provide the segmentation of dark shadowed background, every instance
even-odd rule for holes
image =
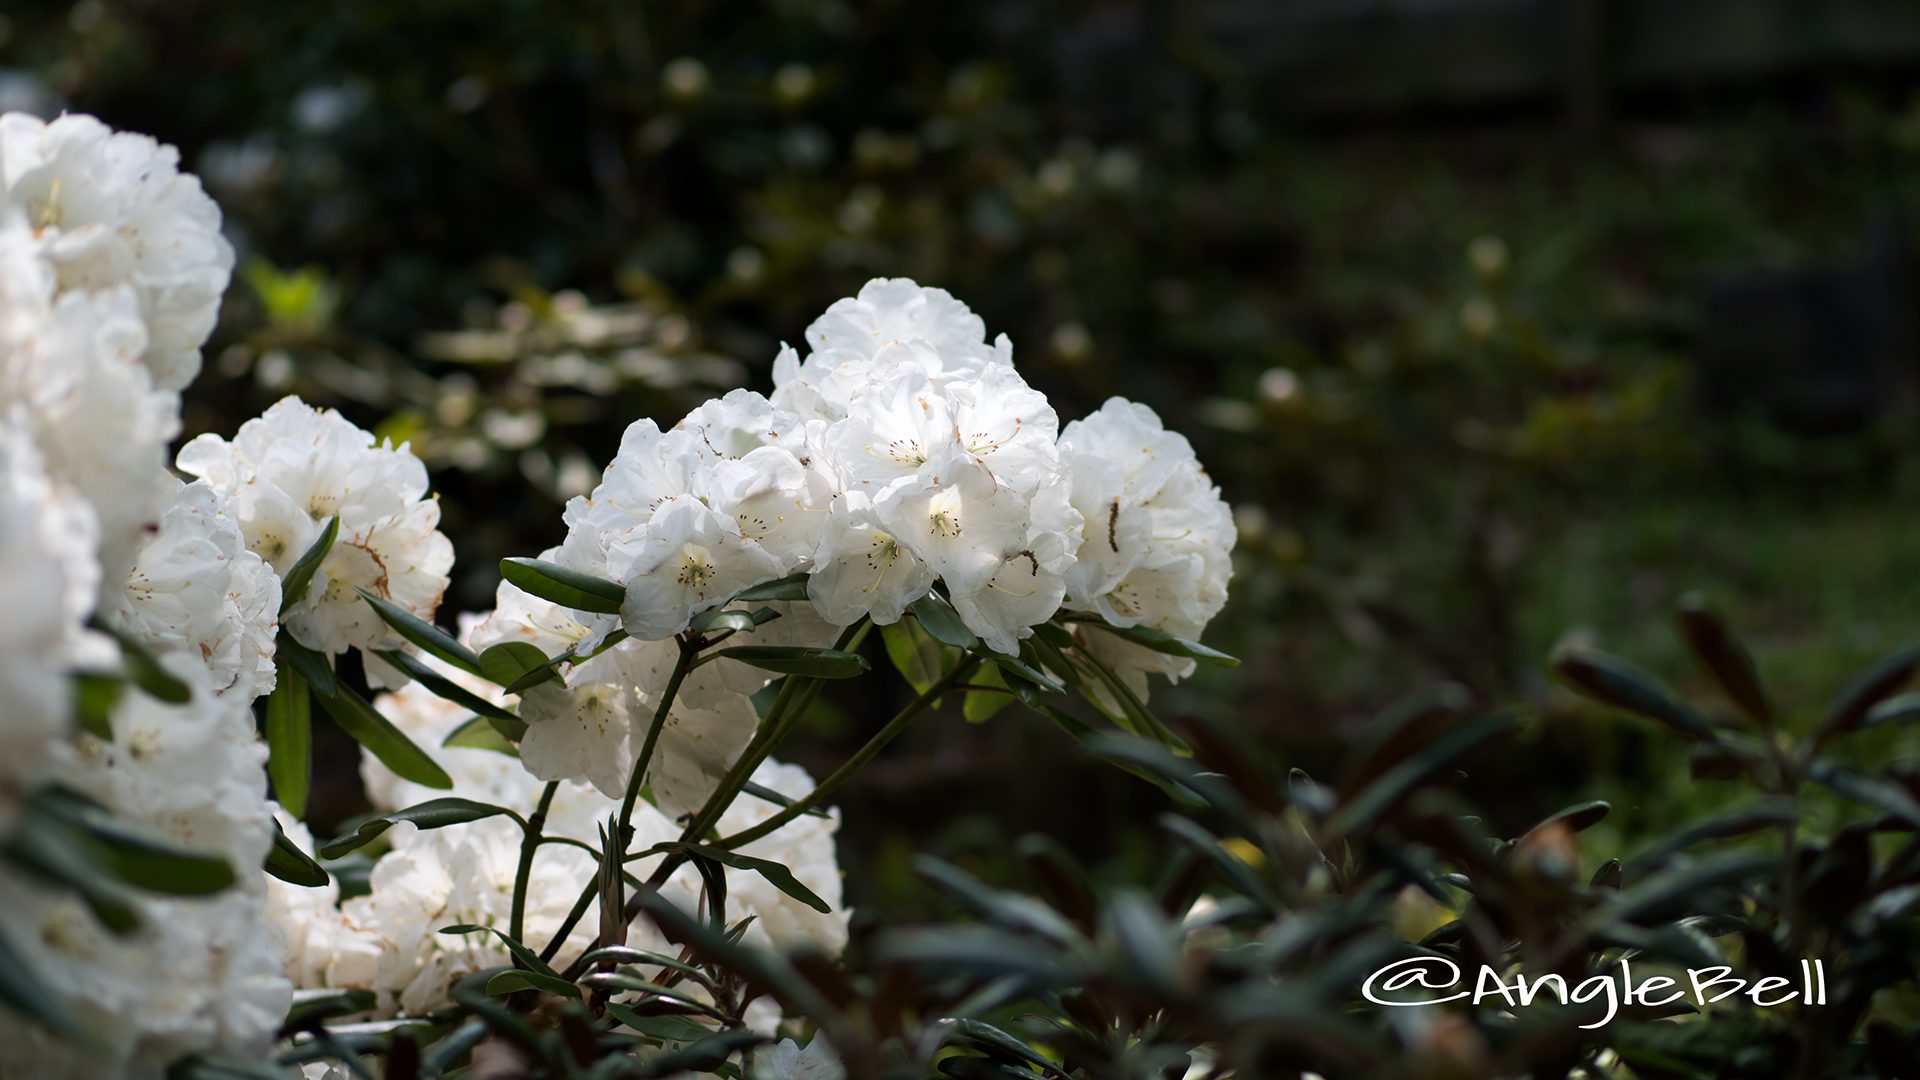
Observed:
[[[1147,401],[1194,441],[1242,526],[1234,599],[1209,639],[1248,662],[1157,693],[1166,715],[1233,715],[1310,772],[1373,709],[1442,681],[1537,715],[1522,746],[1460,781],[1509,828],[1583,796],[1614,799],[1601,850],[1711,799],[1669,748],[1577,709],[1541,673],[1557,641],[1591,640],[1690,684],[1668,617],[1680,595],[1705,590],[1757,646],[1784,705],[1812,709],[1858,665],[1916,633],[1916,351],[1912,219],[1920,204],[1920,8],[1882,0],[1358,0],[678,4],[348,0],[322,5],[193,0],[11,3],[0,16],[0,106],[83,111],[176,144],[224,208],[241,262],[201,379],[188,394],[187,431],[227,431],[290,391],[414,445],[432,470],[461,559],[445,613],[489,607],[497,559],[558,542],[560,501],[589,487],[630,420],[666,423],[727,386],[766,388],[776,347],[869,277],[903,275],[948,288],[1014,340],[1018,365],[1069,420],[1116,393]],[[1014,832],[1047,830],[1120,875],[1145,858],[1140,826],[1159,805],[1150,788],[1092,765],[1046,720],[1011,709],[979,726],[942,715],[894,746],[848,795],[844,859],[854,899],[909,912],[928,902],[904,866],[912,850],[939,850],[992,877]],[[790,755],[823,775],[882,718],[886,702],[833,700]],[[341,767],[326,807],[351,814],[358,793]]]

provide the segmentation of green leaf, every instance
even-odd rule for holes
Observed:
[[[867,661],[857,654],[828,648],[791,646],[736,646],[721,649],[713,655],[734,660],[776,673],[826,679],[841,679],[854,677],[869,669]]]
[[[1907,724],[1920,720],[1920,691],[1888,698],[1873,706],[1860,724],[1860,729]]]
[[[484,749],[515,757],[519,756],[515,741],[524,737],[526,727],[523,721],[517,721],[517,728],[509,726],[503,721],[488,717],[474,716],[461,724],[442,741],[442,747]]]
[[[1828,762],[1816,761],[1809,766],[1807,777],[1854,802],[1887,812],[1901,819],[1912,829],[1920,830],[1920,804],[1905,787],[1896,782],[1841,767]]]
[[[604,614],[619,614],[626,592],[620,584],[538,559],[514,557],[501,560],[500,571],[504,579],[530,594],[571,609]]]
[[[104,927],[117,934],[127,934],[141,925],[127,888],[104,865],[98,854],[77,830],[51,813],[29,811],[16,823],[0,854],[17,867],[49,883],[67,887],[80,896]]]
[[[1021,659],[989,651],[982,653],[1002,669],[1033,685],[1048,693],[1063,694],[1066,689],[1063,685]]]
[[[733,868],[755,872],[786,895],[824,914],[830,914],[832,910],[830,906],[798,880],[786,866],[777,862],[745,855],[721,848],[697,844],[685,844],[677,846],[689,852]]]
[[[298,642],[283,626],[276,637],[276,660],[284,658],[318,696],[325,697],[331,696],[337,692],[338,681],[327,656]]]
[[[84,1042],[88,1040],[88,1035],[78,1018],[64,1005],[62,997],[53,990],[15,949],[8,933],[0,933],[0,1003],[30,1021],[65,1039]]]
[[[1832,704],[1813,736],[1812,745],[1817,748],[1833,737],[1851,731],[1863,721],[1873,707],[1892,696],[1913,677],[1916,668],[1920,668],[1920,647],[1908,647],[1897,651],[1877,661],[1853,679]]]
[[[275,877],[292,884],[307,887],[322,887],[331,879],[325,869],[287,837],[276,819],[274,842],[267,855],[264,869]]]
[[[1014,701],[1016,696],[1004,680],[998,666],[982,666],[970,679],[971,683],[984,689],[968,690],[963,700],[963,717],[971,723],[983,723],[1001,711]]]
[[[360,596],[372,607],[385,623],[404,638],[424,651],[467,673],[484,677],[477,654],[442,629],[389,600],[377,596],[364,589],[359,589]]]
[[[311,728],[309,687],[286,655],[276,656],[276,683],[266,702],[263,724],[263,734],[269,750],[267,769],[275,797],[295,819],[305,817],[311,774]]]
[[[120,676],[95,673],[77,673],[73,679],[74,707],[74,722],[80,729],[105,741],[112,740],[111,715],[121,700],[127,683]]]
[[[491,646],[480,653],[478,658],[484,678],[516,693],[556,675],[547,657],[538,647],[523,641],[508,641]],[[531,683],[521,683],[522,678],[541,672],[542,678]]]
[[[796,574],[750,587],[734,596],[733,602],[798,601],[808,599],[807,587],[808,575]]]
[[[1525,835],[1532,835],[1557,824],[1566,826],[1569,830],[1576,833],[1584,831],[1607,817],[1611,810],[1610,804],[1604,801],[1596,800],[1578,804],[1564,809],[1535,824]]]
[[[1559,650],[1552,662],[1553,669],[1569,687],[1597,701],[1654,720],[1695,738],[1718,741],[1719,734],[1693,710],[1677,700],[1647,674],[1619,659],[1594,650],[1572,647]]]
[[[652,1039],[662,1042],[685,1043],[694,1042],[713,1034],[713,1029],[682,1016],[669,1014],[654,1016],[644,1016],[627,1006],[614,1002],[608,1002],[605,1007],[607,1012],[626,1026]]]
[[[1677,620],[1682,637],[1701,664],[1719,683],[1729,698],[1749,716],[1766,728],[1772,728],[1773,717],[1754,662],[1742,643],[1729,631],[1722,620],[1696,595],[1690,595],[1683,600]]]
[[[378,1003],[375,991],[364,989],[314,992],[296,991],[294,1000],[280,1029],[285,1033],[309,1028],[324,1020],[369,1011]]]
[[[939,679],[952,655],[930,636],[918,621],[901,620],[881,628],[883,642],[889,657],[895,668],[917,693],[923,693]]]
[[[1370,825],[1424,782],[1482,744],[1513,729],[1515,722],[1511,716],[1497,714],[1466,722],[1436,739],[1383,773],[1338,810],[1328,824],[1329,835],[1346,836]]]
[[[560,978],[558,973],[529,948],[506,933],[494,927],[475,924],[457,924],[439,929],[438,933],[451,936],[479,933],[490,933],[497,937],[526,970],[556,979]]]
[[[1194,641],[1144,626],[1126,628],[1118,627],[1096,619],[1081,624],[1094,627],[1156,652],[1198,660],[1222,667],[1236,667],[1240,662],[1237,658]]]
[[[488,980],[485,991],[492,996],[503,996],[523,990],[532,989],[563,997],[580,998],[581,994],[578,986],[561,978],[524,970],[514,969],[497,973]]]
[[[1103,913],[1101,942],[1116,961],[1116,974],[1158,1000],[1173,1000],[1180,996],[1180,950],[1176,930],[1161,915],[1156,906],[1145,895],[1129,890],[1112,897]]]
[[[690,629],[703,635],[712,636],[726,631],[741,632],[751,632],[759,626],[751,612],[718,608],[712,608],[694,615],[690,623]]]
[[[282,578],[282,600],[278,615],[283,616],[303,599],[315,574],[329,553],[337,538],[340,520],[335,516],[329,520],[314,543],[301,556]]]
[[[754,1031],[744,1028],[734,1028],[715,1033],[690,1044],[655,1056],[645,1062],[638,1075],[646,1077],[672,1077],[716,1072],[731,1056],[768,1041]]]
[[[746,781],[742,788],[743,793],[784,808],[792,806],[794,800],[777,791],[754,782]],[[823,818],[831,817],[827,811],[818,807],[812,807],[803,812],[803,816],[811,816]]]
[[[406,822],[423,829],[435,829],[505,815],[525,825],[519,814],[506,808],[457,797],[446,797],[432,800],[371,818],[359,824],[352,832],[344,834],[320,846],[317,853],[324,859],[336,859],[371,842],[397,823]]]
[[[994,889],[952,864],[932,856],[923,855],[913,858],[913,870],[940,889],[950,898],[972,909],[995,925],[1003,929],[1032,933],[1065,947],[1084,943],[1084,938],[1072,923],[1046,904],[1025,895]]]
[[[105,868],[120,881],[144,890],[174,895],[210,895],[234,885],[235,873],[222,856],[182,846],[113,819],[106,811],[92,808],[70,811],[69,820],[85,833],[96,849]]]
[[[409,675],[436,696],[483,716],[519,725],[523,731],[525,726],[514,713],[483,698],[455,682],[412,655],[398,651],[381,651],[377,655]]]
[[[323,708],[337,724],[392,771],[403,778],[436,789],[449,789],[453,786],[450,778],[437,762],[356,693],[341,684],[336,694],[319,698]]]
[[[188,686],[168,671],[159,659],[143,642],[100,620],[91,621],[92,626],[113,638],[119,646],[124,671],[129,681],[154,698],[168,703],[181,704],[191,700],[191,692]]]
[[[919,623],[934,640],[963,649],[972,649],[980,643],[979,638],[967,626],[947,600],[932,592],[913,602],[910,609]]]

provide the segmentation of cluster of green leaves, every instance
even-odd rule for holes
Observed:
[[[1848,762],[1848,738],[1920,717],[1920,694],[1902,692],[1920,666],[1920,650],[1901,650],[1861,674],[1816,721],[1803,723],[1771,702],[1744,647],[1709,609],[1691,604],[1679,616],[1683,639],[1735,711],[1691,706],[1624,661],[1592,651],[1565,651],[1551,665],[1565,685],[1605,706],[1649,719],[1691,747],[1699,778],[1731,787],[1727,807],[1584,870],[1580,834],[1609,816],[1606,802],[1577,803],[1502,837],[1469,804],[1462,770],[1522,725],[1517,714],[1466,714],[1464,695],[1452,687],[1403,701],[1366,726],[1325,781],[1288,767],[1232,723],[1149,724],[1110,699],[1096,709],[1113,721],[1097,732],[1073,717],[1057,693],[1094,674],[1064,628],[1036,632],[1031,659],[983,657],[936,594],[886,634],[889,654],[922,694],[962,694],[973,716],[1012,700],[1060,720],[1095,756],[1150,780],[1175,801],[1161,818],[1165,868],[1152,886],[1099,886],[1070,853],[1042,836],[1019,842],[1025,889],[993,886],[938,858],[920,857],[917,871],[969,919],[861,932],[844,958],[750,949],[724,920],[724,865],[743,867],[728,838],[686,842],[675,852],[702,869],[708,888],[704,914],[680,912],[640,882],[600,882],[602,900],[655,922],[679,952],[655,956],[607,940],[565,971],[504,933],[516,966],[464,982],[456,1008],[373,1035],[300,1041],[297,1056],[381,1052],[408,1077],[452,1068],[481,1040],[496,1040],[524,1075],[658,1076],[689,1067],[737,1076],[733,1056],[758,1041],[743,1025],[745,1003],[764,994],[830,1039],[852,1076],[1028,1078],[1324,1075],[1745,1077],[1896,1074],[1920,1052],[1920,1025],[1890,1002],[1920,958],[1920,773],[1904,767],[1873,770]],[[1766,1010],[1738,997],[1706,1006],[1628,1004],[1601,1026],[1602,1002],[1426,1006],[1415,1023],[1360,996],[1369,974],[1414,957],[1445,958],[1459,968],[1566,980],[1730,966],[1740,977],[1800,979],[1800,959],[1821,959],[1830,996],[1822,1003]],[[1177,654],[1213,655],[1195,643],[1140,637]]]

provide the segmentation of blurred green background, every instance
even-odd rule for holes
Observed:
[[[1632,849],[1636,831],[1715,801],[1659,736],[1579,711],[1545,683],[1541,661],[1560,640],[1591,641],[1695,686],[1669,624],[1678,597],[1702,589],[1750,637],[1779,702],[1806,718],[1862,663],[1915,635],[1914,284],[1908,218],[1920,204],[1920,17],[1902,4],[1611,0],[864,3],[376,2],[272,5],[219,0],[87,0],[10,5],[0,17],[0,105],[48,114],[66,107],[175,143],[221,204],[241,260],[185,429],[227,431],[289,391],[413,444],[432,470],[461,559],[447,611],[488,607],[498,558],[558,542],[560,501],[589,487],[632,418],[665,423],[727,386],[766,388],[776,346],[873,275],[947,287],[1014,340],[1019,366],[1069,420],[1117,393],[1149,402],[1195,443],[1242,525],[1233,601],[1210,639],[1248,661],[1157,694],[1164,715],[1234,715],[1290,763],[1323,770],[1351,729],[1395,698],[1445,682],[1539,715],[1524,741],[1461,781],[1503,829],[1585,796],[1616,801],[1592,857]],[[853,898],[905,913],[926,902],[904,867],[911,851],[937,849],[993,877],[1012,833],[1038,828],[1121,873],[1150,866],[1151,789],[1091,765],[1045,720],[1010,710],[977,727],[945,715],[895,746],[849,796],[844,852]],[[822,775],[879,720],[890,689],[833,701],[791,755]]]

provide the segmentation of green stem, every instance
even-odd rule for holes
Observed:
[[[807,794],[772,816],[756,825],[718,841],[716,846],[732,849],[767,835],[825,801],[897,736],[920,714],[928,709],[982,662],[978,656],[969,655],[963,658],[947,673],[905,707],[839,768]]]
[[[541,841],[543,829],[550,807],[558,788],[558,780],[545,785],[535,810],[525,825],[513,892],[510,923],[510,936],[516,941],[522,941],[526,899],[534,858]]]

